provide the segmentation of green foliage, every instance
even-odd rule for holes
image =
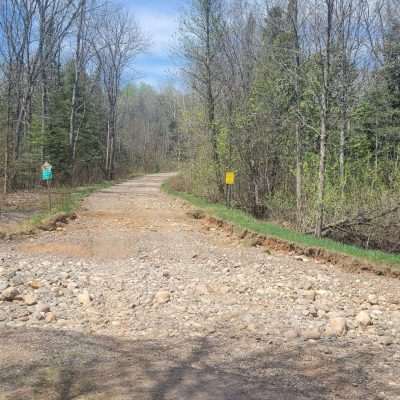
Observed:
[[[70,168],[69,145],[68,139],[69,129],[69,121],[68,116],[69,110],[69,102],[70,102],[66,85],[62,85],[62,86],[54,90],[50,98],[49,121],[46,127],[44,142],[44,159],[49,160],[62,181],[67,181],[70,176]]]
[[[227,169],[233,169],[238,172],[234,201],[235,205],[256,215],[266,217],[304,231],[314,231],[318,211],[318,192],[319,186],[321,110],[322,105],[324,49],[300,54],[300,65],[295,64],[295,36],[287,10],[281,7],[273,7],[268,11],[261,37],[262,43],[247,92],[232,89],[232,98],[219,100],[216,125],[220,170],[215,172],[210,149],[205,137],[200,142],[201,149],[194,153],[195,161],[185,173],[185,190],[214,201],[219,199],[215,192],[215,187]],[[360,83],[362,72],[354,58],[344,58],[338,36],[332,37],[327,116],[327,152],[324,170],[325,184],[323,193],[324,225],[333,224],[338,221],[373,214],[397,203],[399,195],[400,137],[399,74],[398,53],[399,25],[393,23],[386,38],[384,53],[384,65],[368,72],[368,79]],[[360,235],[365,238],[363,245],[368,246],[370,241],[380,243],[395,241],[391,236],[398,236],[400,232],[385,230],[391,221],[383,219],[372,229],[366,225]],[[300,131],[300,147],[298,155],[300,159],[301,197],[296,199],[296,126]],[[344,169],[342,177],[340,156],[343,151]],[[202,130],[200,121],[193,119],[198,130]],[[207,119],[202,115],[203,129]],[[342,141],[341,131],[344,136],[344,147]]]

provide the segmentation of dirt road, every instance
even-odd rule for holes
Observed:
[[[0,245],[0,400],[95,400],[203,400],[400,399],[400,284],[398,280],[367,274],[352,274],[330,266],[286,255],[270,254],[261,248],[250,247],[238,239],[187,216],[188,206],[160,192],[160,184],[169,176],[160,174],[140,178],[97,193],[86,200],[76,220],[65,227],[22,242],[7,242]]]

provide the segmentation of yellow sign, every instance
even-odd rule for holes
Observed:
[[[226,172],[225,177],[225,181],[226,185],[234,185],[235,183],[235,172],[229,171],[231,172]]]

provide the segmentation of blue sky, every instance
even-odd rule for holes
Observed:
[[[130,10],[135,16],[146,37],[150,39],[151,43],[146,53],[138,57],[135,63],[135,69],[138,73],[137,82],[145,82],[159,88],[168,83],[173,83],[177,85],[179,81],[177,63],[170,54],[176,40],[176,33],[179,23],[179,18],[183,5],[188,1],[182,0],[125,0],[121,3]]]

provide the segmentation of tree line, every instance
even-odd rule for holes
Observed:
[[[257,3],[245,0],[193,0],[182,17],[178,53],[183,62],[183,68],[190,95],[190,117],[180,119],[187,140],[186,155],[189,165],[180,184],[185,189],[213,200],[222,201],[226,193],[224,173],[230,170],[236,171],[235,206],[321,237],[326,235],[365,246],[400,251],[400,206],[400,2],[396,0],[269,0]]]

